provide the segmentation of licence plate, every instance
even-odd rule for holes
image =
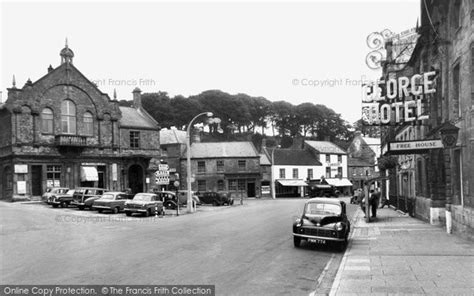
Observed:
[[[322,239],[308,239],[308,242],[313,243],[322,244],[326,244],[326,241]]]

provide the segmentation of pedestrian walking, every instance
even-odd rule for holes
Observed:
[[[365,197],[364,190],[360,188],[359,187],[357,194],[357,203],[360,204],[361,210],[362,210],[364,214],[364,219],[365,217]]]
[[[372,218],[376,218],[378,205],[379,203],[380,196],[380,192],[377,190],[378,191],[371,190],[370,193],[369,204],[371,208],[371,214]]]

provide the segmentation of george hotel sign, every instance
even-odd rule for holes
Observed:
[[[387,81],[382,80],[369,84],[363,85],[362,97],[362,120],[365,125],[388,125],[408,123],[414,121],[428,119],[428,115],[424,112],[423,104],[426,99],[426,96],[436,92],[434,79],[436,75],[436,71],[432,71],[421,74],[416,74],[410,77],[401,77],[388,79]]]

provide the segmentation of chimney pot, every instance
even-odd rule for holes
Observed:
[[[137,86],[133,91],[133,107],[137,109],[142,108],[141,95],[141,91]]]

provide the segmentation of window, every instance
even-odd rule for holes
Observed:
[[[307,172],[307,178],[309,179],[313,179],[313,169],[308,169]]]
[[[286,169],[282,168],[279,170],[279,174],[281,179],[285,179],[285,170]]]
[[[451,25],[454,30],[457,30],[460,26],[461,28],[461,0],[455,0],[452,10],[451,17]]]
[[[228,182],[229,187],[229,191],[236,191],[237,189],[237,180],[235,179],[230,179]]]
[[[13,187],[13,179],[12,170],[10,166],[8,166],[4,168],[3,177],[5,180],[6,190],[11,190]]]
[[[338,156],[338,162],[341,163],[342,163],[342,155],[338,155],[337,158]]]
[[[330,155],[328,154],[326,154],[326,162],[330,162]]]
[[[460,93],[460,66],[458,62],[455,67],[453,69],[453,82],[452,84],[453,88],[452,92],[453,96],[452,95],[453,109],[455,117],[455,118],[459,117],[461,112],[460,107],[459,99]]]
[[[205,161],[199,161],[197,162],[198,166],[198,173],[205,173],[206,171],[206,166]]]
[[[218,180],[217,183],[217,189],[218,191],[222,191],[225,190],[224,185],[224,180]]]
[[[222,160],[217,160],[217,172],[223,172],[224,170],[224,161]]]
[[[244,160],[239,160],[238,162],[238,166],[239,170],[245,170],[246,168],[246,161]]]
[[[46,183],[47,187],[59,187],[60,185],[61,170],[61,166],[57,165],[47,165],[46,170],[47,173],[46,180],[47,178]]]
[[[331,178],[331,168],[330,167],[326,167],[326,178]]]
[[[341,178],[343,174],[343,168],[342,167],[338,167],[338,177],[340,177]]]
[[[140,132],[138,131],[130,131],[130,147],[133,148],[140,148]]]
[[[53,132],[53,111],[49,108],[45,108],[42,110],[41,117],[41,129],[42,133],[47,134],[52,134]]]
[[[91,113],[89,112],[85,112],[83,118],[84,130],[84,134],[88,136],[93,136],[93,117]]]
[[[246,189],[246,180],[242,179],[238,179],[238,190],[241,191],[245,191]]]
[[[206,184],[206,180],[198,180],[198,191],[206,191],[207,189]]]
[[[61,132],[65,134],[76,134],[76,111],[75,104],[70,100],[64,100],[61,104]]]
[[[298,170],[299,169],[295,168],[293,170],[293,179],[298,179]]]

